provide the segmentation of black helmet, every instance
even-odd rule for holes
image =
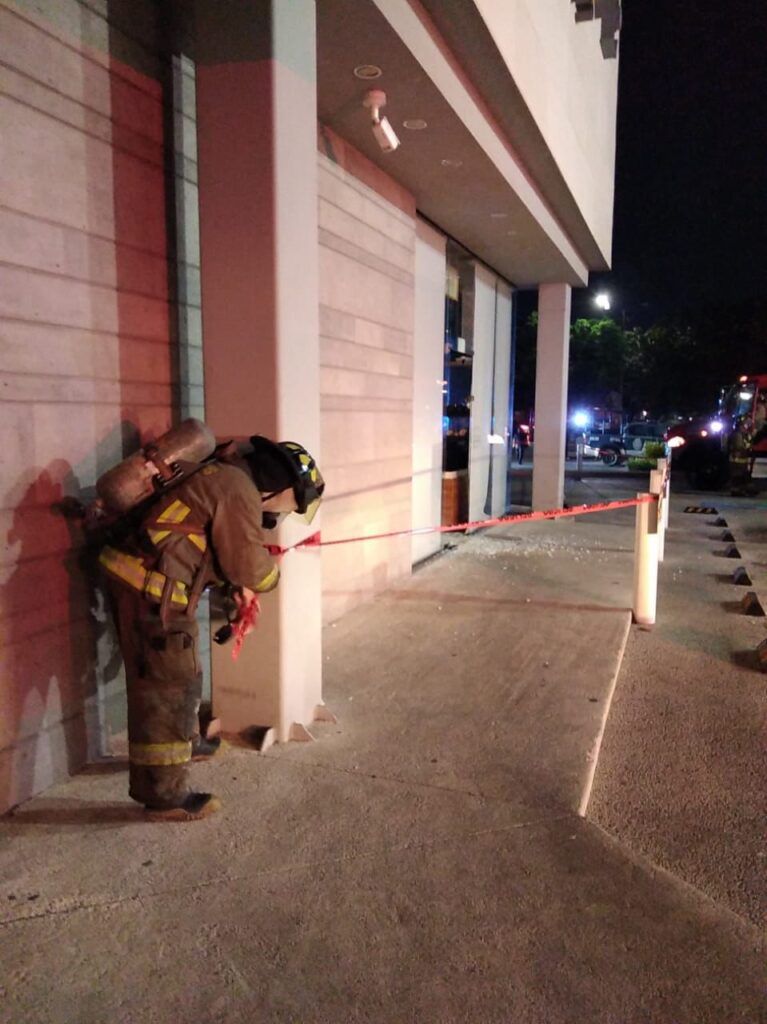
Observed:
[[[296,511],[310,524],[318,509],[324,489],[324,481],[313,458],[302,445],[292,442],[274,442],[260,435],[255,435],[250,438],[251,451],[244,454],[257,488],[264,494],[277,493],[288,488],[293,489],[297,507]]]

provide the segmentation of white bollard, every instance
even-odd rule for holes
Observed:
[[[634,621],[642,625],[654,625],[656,617],[658,572],[658,506],[656,501],[638,505],[636,509],[635,554],[632,609]],[[650,495],[639,493],[637,498],[646,498]]]
[[[665,486],[664,471],[659,464],[659,468],[650,472],[650,492],[658,497],[658,510],[659,514],[658,521],[658,561],[662,563],[664,558],[665,538],[665,528],[664,521],[665,511],[664,490]]]

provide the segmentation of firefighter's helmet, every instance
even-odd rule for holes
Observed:
[[[296,512],[310,524],[319,508],[325,484],[315,460],[303,446],[294,442],[274,442],[260,435],[255,435],[250,438],[251,451],[245,455],[253,478],[261,494],[277,493],[288,488],[293,490],[297,507]]]

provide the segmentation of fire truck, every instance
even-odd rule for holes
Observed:
[[[731,435],[742,417],[747,417],[753,425],[753,457],[767,459],[767,425],[764,419],[764,411],[767,404],[767,374],[742,375],[737,383],[722,389],[716,415],[700,417],[671,426],[665,436],[666,444],[673,450],[673,465],[687,474],[691,484],[698,489],[716,489],[725,485],[729,475],[729,444]]]

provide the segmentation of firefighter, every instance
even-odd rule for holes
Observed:
[[[752,446],[758,444],[767,434],[767,397],[764,392],[757,393],[753,422],[753,427]],[[753,467],[753,456],[752,458],[752,469]]]
[[[743,496],[752,492],[751,477],[751,457],[752,445],[751,422],[747,416],[743,416],[738,421],[735,429],[729,439],[729,464],[731,492],[733,496]]]
[[[149,818],[162,821],[187,821],[209,816],[221,806],[215,796],[190,789],[189,761],[215,753],[215,743],[199,736],[198,712],[202,686],[195,607],[203,590],[210,585],[228,588],[241,619],[254,596],[277,587],[280,571],[265,546],[264,530],[274,528],[282,517],[294,511],[311,523],[324,491],[324,481],[311,455],[299,444],[274,442],[256,435],[243,451],[215,457],[199,466],[145,509],[118,544],[107,544],[98,558],[108,577],[127,680],[130,797],[143,805]]]

